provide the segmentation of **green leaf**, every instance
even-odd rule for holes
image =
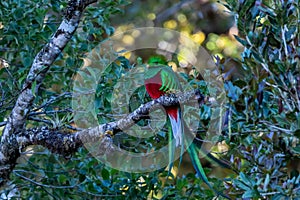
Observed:
[[[250,189],[247,185],[244,185],[246,184],[241,181],[235,179],[234,182],[234,183],[237,187],[242,189],[246,191]]]
[[[68,177],[66,175],[62,174],[61,173],[58,177],[58,180],[60,184],[66,184],[66,182],[68,179]]]
[[[240,172],[240,177],[243,182],[247,185],[251,187],[252,185],[251,181],[250,181],[249,177],[242,172]]]
[[[21,8],[17,8],[17,9],[13,11],[13,15],[16,21],[17,20],[21,20],[24,16],[24,10]]]
[[[263,61],[260,55],[255,51],[251,51],[251,52],[253,56],[259,63],[263,63]]]
[[[263,189],[265,191],[267,191],[269,182],[270,182],[270,176],[268,173],[265,178]]]
[[[99,193],[102,193],[103,191],[103,189],[98,185],[94,182],[93,185],[94,189]]]
[[[234,84],[230,81],[226,82],[224,85],[225,89],[228,93],[228,97],[229,97],[233,100],[231,101],[236,101],[240,98],[239,97],[242,93],[241,89],[239,87],[232,85]]]
[[[110,176],[109,171],[107,169],[103,168],[101,172],[102,178],[105,180],[109,180]]]
[[[255,196],[255,191],[253,190],[248,190],[245,192],[244,193],[242,196],[244,198],[251,198]]]
[[[31,57],[27,56],[29,55],[23,54],[22,59],[21,57],[22,61],[23,64],[25,68],[26,66],[26,68],[31,66],[32,61]]]

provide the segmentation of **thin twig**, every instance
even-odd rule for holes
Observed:
[[[66,98],[71,97],[72,97],[72,93],[70,92],[65,92],[55,97],[51,97],[48,101],[44,103],[40,106],[32,110],[32,112],[34,112],[41,109],[42,108],[46,107],[58,100],[63,97],[68,97]]]
[[[47,115],[61,113],[68,113],[66,112],[71,113],[74,111],[70,108],[65,108],[67,109],[59,110],[44,111],[38,112],[30,112],[28,116],[44,115],[45,114]]]
[[[77,185],[66,186],[62,186],[48,185],[40,183],[18,173],[14,171],[14,174],[19,177],[36,185],[43,187],[57,189],[72,189],[82,184],[83,183],[75,184]]]

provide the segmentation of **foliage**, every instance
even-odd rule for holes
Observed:
[[[238,197],[249,198],[295,199],[300,196],[300,187],[299,162],[299,110],[299,91],[300,87],[299,76],[299,21],[300,13],[298,1],[254,1],[243,1],[245,2],[228,1],[227,7],[236,14],[240,35],[235,38],[245,47],[241,62],[248,75],[232,83],[242,91],[237,100],[229,95],[238,92],[234,89],[228,89],[228,95],[232,102],[229,107],[230,113],[229,117],[231,122],[226,133],[226,141],[231,150],[232,161],[240,172],[239,176],[232,183],[229,190]]]
[[[225,5],[236,18],[239,35],[234,38],[245,48],[239,60],[237,44],[222,31],[221,35],[207,31],[200,18],[195,18],[193,12],[184,8],[162,22],[162,26],[183,32],[221,58],[230,56],[234,58],[234,67],[244,74],[233,80],[226,79],[225,88],[229,100],[226,125],[220,141],[226,144],[226,155],[239,173],[226,172],[226,181],[211,176],[210,180],[216,188],[228,194],[231,198],[260,199],[297,199],[300,195],[299,155],[300,105],[299,44],[300,40],[299,27],[300,14],[298,1],[241,1],[229,0]],[[133,174],[122,172],[106,167],[83,148],[73,156],[68,158],[53,154],[41,147],[29,147],[21,158],[11,176],[11,182],[1,190],[1,198],[21,197],[25,199],[64,199],[91,199],[95,198],[116,199],[170,199],[211,199],[216,195],[209,189],[192,173],[181,175],[175,173],[174,177],[167,177],[167,172],[163,169],[151,173]],[[8,62],[7,66],[0,65],[0,87],[1,91],[0,110],[0,122],[5,121],[13,106],[34,57],[56,29],[63,15],[62,11],[66,6],[66,1],[16,1],[11,0],[0,2],[0,58]],[[83,57],[101,41],[113,33],[114,29],[109,23],[111,16],[122,11],[121,6],[128,3],[121,0],[106,0],[88,8],[83,17],[80,28],[51,68],[34,103],[34,107],[27,127],[46,124],[56,129],[68,131],[74,120],[70,112],[70,94],[73,75],[83,63]],[[97,117],[100,123],[112,121],[110,101],[112,89],[116,85],[116,80],[123,76],[126,71],[135,67],[124,57],[120,58],[109,66],[99,79],[95,104],[98,113]],[[145,142],[141,142],[133,151],[143,151],[151,149],[159,141],[167,141],[163,129],[154,137]],[[130,111],[149,100],[143,88],[138,88],[131,97]],[[143,6],[150,7],[157,11],[161,7],[156,0],[143,4],[138,1],[130,6],[131,10],[140,11]],[[134,15],[128,14],[118,21],[130,20],[133,16],[140,19],[154,19],[152,11]],[[210,109],[205,105],[200,112],[201,124],[205,127],[209,121]],[[181,78],[203,89],[206,84],[182,73]],[[127,145],[132,139],[119,135],[114,138],[115,142]],[[228,67],[228,60],[216,58],[221,71]],[[165,6],[171,6],[173,2],[164,0]],[[141,121],[139,125],[144,126],[148,121]],[[231,21],[226,16],[226,27]],[[120,25],[117,29],[125,28]]]
[[[63,14],[63,10],[67,5],[67,1],[55,1],[47,0],[42,2],[38,1],[11,1],[0,2],[1,11],[0,12],[1,19],[0,30],[0,58],[8,63],[8,67],[0,66],[0,74],[2,97],[0,102],[2,106],[0,109],[1,113],[0,117],[0,121],[4,121],[4,117],[9,113],[10,109],[14,104],[34,58],[37,53],[50,38],[50,37],[56,30],[61,21]],[[50,98],[67,91],[71,91],[71,86],[72,76],[83,63],[82,59],[85,53],[93,48],[102,40],[113,33],[114,29],[109,23],[109,19],[111,15],[122,12],[118,6],[125,5],[127,2],[120,0],[112,0],[110,1],[101,1],[98,4],[88,8],[84,14],[80,28],[64,50],[62,55],[58,58],[50,70],[49,76],[47,76],[35,101],[36,106],[47,103]],[[64,100],[66,105],[59,108],[62,110],[67,109],[70,103],[61,98],[58,101]],[[47,110],[53,110],[55,106],[48,104]],[[51,118],[55,118],[54,114]]]

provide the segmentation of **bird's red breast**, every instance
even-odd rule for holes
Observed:
[[[156,99],[160,97],[161,96],[166,94],[164,91],[160,90],[161,86],[162,86],[162,82],[160,74],[161,73],[157,73],[156,75],[151,78],[145,80],[145,85],[147,92],[152,99]],[[168,115],[172,116],[177,122],[178,109],[178,106],[171,106],[165,108]]]
[[[165,94],[166,93],[161,90],[160,89],[162,85],[162,81],[161,78],[160,73],[158,73],[153,77],[145,80],[145,86],[148,93],[152,99],[156,99]]]

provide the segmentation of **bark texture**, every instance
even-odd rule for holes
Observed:
[[[7,123],[3,131],[0,143],[0,185],[6,182],[12,169],[14,168],[16,161],[20,154],[19,135],[24,131],[27,115],[31,109],[34,98],[33,92],[36,93],[51,65],[62,51],[76,30],[79,24],[82,13],[88,5],[96,1],[97,0],[70,0],[66,9],[64,18],[56,31],[50,40],[36,56],[34,60],[25,82],[19,95],[15,105],[7,121]],[[31,88],[35,86],[35,88]]]

